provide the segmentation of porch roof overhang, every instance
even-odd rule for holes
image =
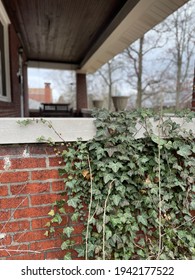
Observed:
[[[7,13],[19,36],[26,54],[29,66],[32,67],[75,70],[81,73],[87,73],[94,72],[104,64],[131,44],[145,33],[172,13],[189,0],[108,0],[32,0],[28,1],[24,0],[2,0]]]

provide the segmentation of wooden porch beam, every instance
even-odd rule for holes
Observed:
[[[78,65],[77,64],[73,64],[56,62],[48,61],[49,62],[44,61],[32,60],[28,60],[27,63],[28,67],[33,68],[51,69],[54,70],[72,70],[74,71],[78,69]]]

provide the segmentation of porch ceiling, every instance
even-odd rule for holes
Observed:
[[[147,31],[165,18],[189,0],[87,0],[2,0],[9,17],[21,39],[26,54],[29,61],[29,65],[33,66],[80,70],[80,72],[93,72],[106,62],[141,36]]]

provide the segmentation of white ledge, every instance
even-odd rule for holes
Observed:
[[[62,142],[62,138],[66,142],[79,140],[77,139],[81,137],[84,142],[91,139],[96,135],[96,129],[94,123],[94,118],[43,118],[47,120],[52,123],[53,126],[58,134],[55,133],[53,129],[48,127],[48,125],[41,122],[33,122],[26,126],[18,124],[18,120],[19,121],[27,120],[27,118],[0,118],[0,144],[16,144],[33,143],[37,143],[37,139],[43,136],[47,139],[50,138],[55,142]],[[185,122],[182,118],[171,117],[172,120],[180,124],[183,129],[190,130],[195,134],[195,118],[189,123]],[[138,132],[135,136],[135,138],[142,138],[144,134],[145,129],[138,124],[137,126]],[[157,126],[159,121],[154,121],[150,119],[152,126],[153,133],[158,135],[158,130]]]
[[[37,139],[43,135],[46,139],[51,138],[55,142],[62,142],[62,139],[67,142],[70,141],[75,141],[79,138],[82,138],[83,142],[93,138],[96,132],[96,130],[93,121],[95,120],[91,118],[44,118],[44,120],[47,120],[52,123],[53,126],[57,132],[60,136],[60,137],[56,134],[52,128],[49,128],[47,124],[32,122],[26,126],[18,124],[18,121],[26,120],[31,118],[2,118],[0,121],[0,144],[12,144],[33,143],[37,143]]]

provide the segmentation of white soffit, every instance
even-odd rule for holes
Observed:
[[[81,67],[80,72],[88,72],[88,73],[96,71],[99,67],[105,63],[111,58],[110,55],[111,53],[113,57],[120,52],[121,52],[132,43],[142,36],[146,32],[162,21],[180,7],[190,0],[141,0],[117,27],[98,49],[94,53]],[[100,65],[100,61],[103,63]]]

